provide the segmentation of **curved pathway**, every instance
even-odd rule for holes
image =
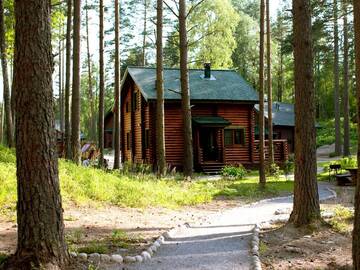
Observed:
[[[208,224],[193,224],[180,228],[174,233],[167,238],[154,257],[150,261],[139,264],[127,265],[122,269],[133,270],[235,270],[250,269],[250,258],[249,253],[252,230],[255,224],[266,222],[271,222],[274,218],[278,219],[280,215],[275,215],[275,211],[280,212],[288,213],[292,207],[292,196],[261,201],[250,205],[222,211],[209,217]],[[330,185],[325,183],[319,183],[319,194],[322,201],[333,197],[333,193],[329,189]],[[289,214],[283,214],[282,217],[287,218]]]

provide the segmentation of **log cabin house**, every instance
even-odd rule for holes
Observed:
[[[231,70],[211,70],[209,65],[206,65],[205,70],[193,69],[189,70],[193,132],[194,166],[195,170],[209,172],[219,171],[225,164],[242,164],[248,167],[253,167],[259,164],[258,141],[255,140],[255,112],[254,107],[258,100],[258,94],[239,74]],[[156,91],[155,87],[156,77],[156,68],[128,67],[125,72],[121,86],[121,145],[122,161],[129,161],[135,163],[143,163],[156,164],[155,146]],[[181,170],[183,162],[183,129],[181,105],[180,73],[179,69],[164,69],[165,123],[165,135],[166,159],[169,166]],[[275,160],[280,163],[288,158],[287,140],[274,140]],[[113,113],[111,112],[106,115],[105,122],[105,146],[112,146]]]
[[[294,105],[292,104],[281,102],[273,102],[272,110],[273,132],[273,139],[282,139],[287,140],[288,144],[288,151],[293,154],[295,145],[294,143],[295,135],[295,116]],[[268,125],[268,104],[269,103],[265,102],[264,107],[264,114],[265,118],[266,126]],[[255,104],[256,116],[259,112],[259,104]],[[256,126],[255,137],[257,139],[257,128]],[[266,139],[268,135],[268,130],[266,127]]]

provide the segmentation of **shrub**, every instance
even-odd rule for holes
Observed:
[[[285,161],[283,170],[285,177],[286,179],[287,177],[287,176],[294,172],[294,162],[289,159]]]
[[[272,176],[276,178],[277,180],[280,177],[281,171],[279,166],[275,163],[272,164],[267,166],[266,171],[266,175],[268,176]]]
[[[222,169],[221,174],[225,177],[235,178],[239,179],[243,179],[247,173],[247,171],[242,164],[240,164],[236,166],[226,166]]]

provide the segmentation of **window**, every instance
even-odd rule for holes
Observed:
[[[132,101],[132,110],[135,111],[138,109],[138,101],[137,103],[138,96],[138,92],[134,92],[133,94]]]
[[[237,129],[225,129],[224,132],[224,142],[225,146],[238,145],[245,145],[246,141],[245,134],[245,129],[243,128],[239,128]]]
[[[130,112],[129,111],[129,102],[126,102],[126,113]]]
[[[144,141],[144,147],[145,149],[149,149],[150,143],[150,133],[149,129],[146,129],[145,131],[143,141],[144,139],[143,143]]]
[[[233,131],[234,130],[226,129],[224,131],[224,142],[225,146],[233,145]]]

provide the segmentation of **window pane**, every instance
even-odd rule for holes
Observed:
[[[235,130],[234,138],[235,144],[241,145],[245,145],[245,130],[243,129],[239,129]]]
[[[224,130],[224,142],[225,146],[232,145],[233,145],[233,130]]]

